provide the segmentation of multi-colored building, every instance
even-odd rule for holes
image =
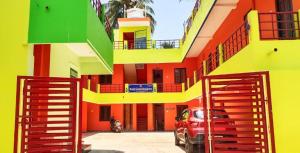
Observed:
[[[300,124],[298,107],[300,99],[297,95],[300,90],[300,64],[298,51],[300,47],[300,0],[197,0],[190,17],[186,23],[183,39],[163,40],[152,40],[151,33],[150,19],[143,14],[143,10],[131,9],[127,11],[127,17],[117,19],[119,28],[112,31],[99,1],[71,1],[67,0],[55,1],[48,0],[42,1],[31,1],[19,2],[13,1],[5,1],[1,13],[3,18],[1,26],[1,41],[5,43],[0,47],[4,54],[1,58],[1,66],[3,70],[1,96],[0,118],[3,125],[0,131],[1,149],[6,153],[14,152],[14,128],[16,116],[15,112],[16,90],[16,77],[20,75],[33,76],[79,78],[83,79],[82,128],[83,132],[90,131],[110,131],[109,120],[112,115],[122,122],[126,131],[170,131],[174,130],[175,117],[184,109],[190,107],[206,107],[206,96],[204,90],[206,77],[224,74],[231,74],[268,71],[270,88],[266,93],[263,103],[268,102],[268,115],[262,117],[267,135],[271,137],[259,144],[270,149],[264,152],[274,152],[285,153],[299,153],[297,145],[300,135],[297,128]]]

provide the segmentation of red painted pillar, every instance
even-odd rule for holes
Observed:
[[[49,44],[41,44],[39,45],[34,45],[34,76],[44,76],[46,77],[50,75],[50,57],[51,45]]]
[[[50,73],[50,57],[51,45],[49,44],[41,44],[39,45],[34,45],[34,50],[33,54],[34,58],[34,73],[33,75],[37,77],[49,77]],[[32,115],[35,116],[43,115],[47,115],[47,112],[33,112]],[[34,100],[31,102],[38,103],[44,103],[48,101],[46,100]],[[44,118],[41,118],[36,117],[32,119],[38,121],[44,121],[48,119]],[[46,109],[49,107],[47,106],[32,106],[38,108]],[[47,125],[45,124],[44,126],[46,127]],[[36,94],[39,95],[41,94]],[[42,94],[41,95],[42,97]]]

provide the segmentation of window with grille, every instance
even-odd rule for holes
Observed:
[[[184,83],[186,78],[186,68],[175,68],[174,73],[175,77],[174,75],[175,79],[175,83],[177,84]]]
[[[112,84],[112,75],[100,75],[99,78],[99,83],[102,85],[108,84]]]
[[[110,121],[111,115],[111,106],[100,106],[99,110],[100,108],[99,117],[99,121]]]

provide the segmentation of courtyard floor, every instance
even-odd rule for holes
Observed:
[[[87,133],[83,134],[83,138],[84,144],[91,144],[92,150],[90,153],[184,153],[183,147],[175,146],[174,140],[174,136],[173,132],[127,132],[123,133]]]

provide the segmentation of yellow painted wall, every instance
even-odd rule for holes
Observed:
[[[123,41],[123,33],[128,32],[135,32],[145,30],[147,31],[147,40],[151,40],[151,29],[149,25],[149,27],[147,26],[134,26],[130,27],[120,27],[118,31],[119,36],[117,40],[114,41]]]
[[[31,58],[29,53],[33,51],[29,51],[27,43],[28,22],[29,16],[29,0],[21,1],[6,1],[4,0],[0,2],[1,9],[0,10],[1,25],[0,23],[0,43],[1,41],[0,49],[1,53],[0,60],[1,75],[0,82],[1,85],[0,92],[0,147],[1,153],[13,153],[14,126],[15,111],[16,83],[16,79],[17,75],[27,75],[30,73],[29,68],[30,64],[27,60]]]
[[[177,62],[181,60],[181,49],[137,49],[133,50],[115,50],[114,53],[114,64],[122,64],[127,63],[125,64],[144,63],[179,63]]]
[[[126,104],[147,103],[184,103],[191,100],[196,98],[199,97],[202,92],[202,84],[203,83],[199,82],[193,86],[186,91],[182,92],[170,93],[97,93],[84,89],[83,92],[83,101],[99,104]]]
[[[252,11],[248,17],[251,27],[250,35],[251,39],[250,45],[249,45],[231,58],[210,74],[210,75],[231,73],[263,71],[270,71],[270,79],[272,99],[273,115],[275,133],[276,153],[295,153],[299,152],[299,141],[300,133],[299,131],[300,121],[299,117],[300,99],[299,93],[300,89],[300,54],[299,50],[300,46],[300,40],[260,41],[259,38],[257,14],[257,11]],[[277,53],[273,50],[277,48]]]
[[[51,48],[50,65],[50,76],[53,77],[70,77],[70,68],[71,68],[77,71],[78,73],[79,78],[80,76],[80,64],[79,57],[70,49],[64,44],[51,44]]]

